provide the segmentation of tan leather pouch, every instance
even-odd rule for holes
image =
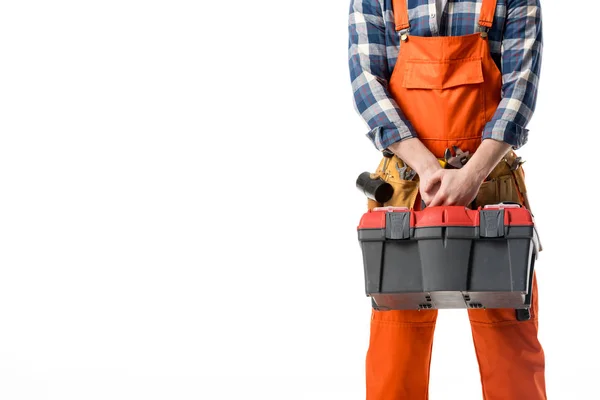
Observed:
[[[522,204],[522,201],[519,195],[519,191],[512,174],[509,175],[499,176],[490,180],[483,182],[476,197],[475,202],[476,207],[503,202],[516,202]]]
[[[503,202],[516,202],[521,204],[529,209],[528,205],[524,204],[524,198],[523,194],[526,194],[526,189],[521,166],[512,171],[511,167],[517,157],[515,153],[511,149],[505,156],[496,166],[489,175],[485,182],[483,182],[475,201],[476,207]]]
[[[507,154],[492,171],[485,182],[481,186],[474,203],[474,207],[481,207],[491,204],[496,204],[502,202],[515,202],[521,204],[533,214],[527,194],[527,190],[524,171],[521,164],[516,169],[512,169],[511,166],[517,157],[515,153],[511,149]],[[539,251],[542,251],[542,246],[540,241]]]
[[[405,163],[395,155],[389,158],[383,157],[375,173],[378,176],[393,187],[393,195],[391,199],[385,203],[381,204],[369,199],[368,204],[369,209],[384,206],[405,207],[412,208],[418,195],[419,189],[419,185],[418,176],[415,176],[415,180],[407,180],[401,179],[398,169],[404,167]]]

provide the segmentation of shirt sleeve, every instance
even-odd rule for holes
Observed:
[[[541,65],[543,43],[542,36],[542,24],[540,0],[507,0],[507,14],[502,43],[502,72],[503,80],[501,101],[491,121],[486,124],[483,133],[483,140],[490,138],[508,143],[515,149],[524,145],[528,138],[528,131],[526,127],[532,116],[536,104],[539,76]]]
[[[397,104],[388,91],[388,83],[391,74],[388,66],[385,39],[386,31],[382,8],[379,0],[351,0],[349,16],[349,64],[354,100],[354,108],[359,113],[370,129],[367,136],[373,143],[378,150],[383,150],[395,142],[417,136],[413,128],[402,112]]]

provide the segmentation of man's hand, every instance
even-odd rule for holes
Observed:
[[[423,144],[418,138],[411,138],[392,144],[388,149],[393,152],[408,165],[418,174],[420,182],[420,189],[421,197],[426,204],[431,200],[436,193],[439,187],[439,183],[429,183],[433,175],[438,171],[443,170],[437,159]]]
[[[443,170],[436,157],[416,137],[391,144],[388,149],[394,153],[419,174],[421,197],[427,206],[442,205],[468,205],[476,196],[480,186],[483,181],[511,147],[507,143],[490,139],[484,140],[472,157],[462,169],[456,170]]]
[[[482,182],[510,149],[510,145],[504,142],[488,139],[483,141],[477,150],[463,168],[455,170],[445,170],[437,171],[429,180],[427,186],[423,189],[428,190],[438,185],[438,189],[434,197],[427,206],[455,205],[466,206],[475,199]]]
[[[482,182],[479,178],[469,173],[470,171],[466,169],[443,169],[434,173],[423,188],[424,192],[430,192],[432,188],[437,187],[435,194],[429,202],[425,200],[426,206],[466,206],[472,202],[476,197]]]

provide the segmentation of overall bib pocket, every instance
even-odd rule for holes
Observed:
[[[470,58],[461,60],[449,60],[445,62],[436,62],[416,60],[408,60],[406,64],[406,71],[403,82],[403,87],[410,89],[432,89],[443,90],[465,85],[480,84],[484,82],[481,58]]]
[[[443,157],[446,148],[456,145],[466,151],[474,152],[481,141],[481,131],[486,122],[485,90],[482,58],[480,56],[457,59],[425,60],[417,59],[408,59],[404,64],[403,74],[401,80],[402,90],[407,94],[418,94],[420,100],[410,104],[410,108],[404,111],[409,120],[419,120],[419,116],[436,116],[429,119],[424,123],[415,127],[423,144],[437,157]],[[464,121],[460,124],[455,124],[456,120]]]

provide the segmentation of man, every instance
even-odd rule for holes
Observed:
[[[394,187],[394,197],[386,205],[414,207],[445,205],[477,206],[502,201],[517,201],[529,208],[520,160],[514,152],[527,142],[527,126],[535,107],[542,50],[542,26],[539,0],[351,0],[349,24],[349,64],[356,108],[370,128],[367,135],[376,148],[385,154],[376,172]],[[534,276],[529,319],[523,319],[513,309],[468,310],[481,376],[483,395],[486,400],[531,400],[546,399],[544,374],[545,364],[543,350],[537,338],[537,284]],[[406,310],[378,311],[373,309],[371,321],[371,338],[366,360],[367,400],[427,399],[430,361],[437,310]],[[442,169],[445,153],[454,146],[470,154],[463,168]],[[402,166],[408,166],[418,174],[414,180],[398,174]],[[368,201],[371,208],[380,204]]]

